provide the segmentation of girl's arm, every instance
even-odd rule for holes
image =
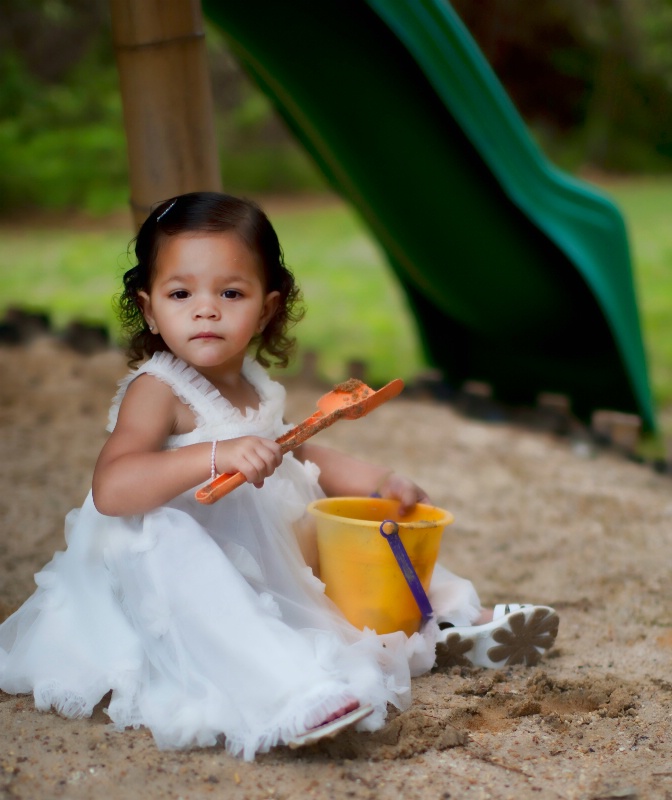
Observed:
[[[305,443],[294,451],[299,460],[314,462],[320,469],[320,485],[327,496],[369,496],[377,493],[381,497],[398,499],[400,503],[400,510],[402,514],[411,509],[417,502],[430,503],[427,493],[407,477],[390,470],[355,458],[332,449],[310,443]]]
[[[212,443],[194,444],[167,451],[162,449],[168,435],[189,431],[189,426],[184,424],[189,412],[168,386],[152,376],[142,375],[130,384],[121,405],[116,426],[100,453],[94,472],[92,486],[94,503],[99,512],[111,516],[124,516],[144,513],[156,508],[211,477]],[[280,447],[273,441],[259,437],[247,436],[218,442],[216,450],[216,468],[218,473],[241,471],[257,487],[276,469],[282,458]]]

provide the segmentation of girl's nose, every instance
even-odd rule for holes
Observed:
[[[201,298],[194,308],[194,316],[197,318],[206,318],[211,319],[219,317],[219,311],[216,302],[210,298]]]

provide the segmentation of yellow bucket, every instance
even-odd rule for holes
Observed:
[[[361,629],[367,627],[381,634],[402,630],[409,636],[420,628],[421,612],[389,544],[378,529],[385,519],[398,523],[399,536],[422,585],[427,593],[438,555],[443,529],[454,520],[452,515],[443,509],[418,503],[410,513],[400,517],[398,501],[378,498],[340,497],[313,501],[306,510],[316,518],[321,577],[329,596],[353,625]]]

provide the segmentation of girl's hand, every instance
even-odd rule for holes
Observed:
[[[281,447],[273,440],[255,436],[245,436],[232,439],[218,441],[216,449],[216,467],[219,474],[241,472],[248,482],[252,483],[258,488],[263,487],[264,479],[270,476],[280,464],[283,456]]]
[[[416,503],[430,503],[427,493],[416,484],[409,477],[392,472],[390,472],[385,475],[376,488],[376,493],[385,498],[397,499],[400,503],[399,511],[401,516],[411,510]]]
[[[378,495],[385,498],[395,499],[400,502],[400,512],[405,515],[417,502],[426,503],[430,502],[426,492],[405,476],[344,454],[330,448],[305,442],[293,453],[302,461],[311,461],[320,468],[320,485],[328,497],[345,496],[365,496]]]

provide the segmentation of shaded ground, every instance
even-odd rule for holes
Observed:
[[[70,721],[35,711],[31,698],[0,695],[0,798],[226,798],[255,800],[263,798],[507,798],[672,798],[671,678],[672,630],[670,543],[672,524],[672,479],[608,453],[505,424],[485,424],[465,419],[445,404],[401,397],[361,421],[342,423],[320,434],[320,441],[411,473],[437,504],[454,512],[456,523],[446,530],[441,560],[456,572],[473,579],[485,603],[531,599],[555,604],[562,619],[556,648],[539,667],[491,671],[443,666],[415,681],[413,707],[403,715],[392,714],[386,728],[375,734],[344,734],[336,740],[296,752],[279,749],[247,765],[218,750],[159,752],[146,731],[111,732],[99,709],[90,720]],[[112,350],[85,358],[44,337],[22,348],[0,348],[0,519],[0,619],[32,593],[32,575],[63,545],[63,517],[83,500],[103,438],[107,408],[118,378],[126,372],[122,356]],[[322,387],[290,384],[290,420],[311,414]]]

